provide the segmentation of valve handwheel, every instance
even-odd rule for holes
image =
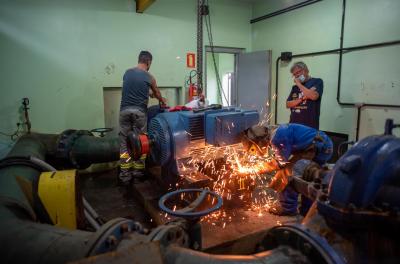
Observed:
[[[95,133],[100,133],[100,137],[104,137],[104,134],[113,130],[113,128],[97,128],[90,130],[90,132]]]
[[[216,193],[211,191],[207,189],[181,189],[166,194],[160,198],[159,202],[159,206],[161,210],[173,216],[185,218],[196,218],[204,216],[209,214],[215,211],[220,209],[223,204],[223,200],[221,196]],[[167,201],[174,197],[178,196],[178,197],[182,194],[192,194],[195,193],[201,193],[191,204],[184,208],[175,211],[169,208],[165,205]],[[207,197],[209,195],[217,200],[216,204],[211,207],[201,211],[195,211],[203,202]]]

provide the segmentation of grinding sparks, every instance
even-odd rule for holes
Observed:
[[[263,147],[262,152],[266,154],[253,155],[243,150],[242,144],[236,144],[223,147],[217,147],[208,145],[201,149],[195,148],[189,149],[189,158],[185,163],[180,165],[181,178],[194,182],[203,179],[211,180],[210,189],[224,198],[224,208],[208,215],[200,219],[215,226],[225,227],[235,220],[246,221],[245,217],[235,215],[235,208],[240,208],[246,211],[253,211],[258,217],[262,217],[276,201],[275,197],[264,190],[271,176],[266,174],[271,174],[274,168],[273,163],[280,158],[276,155],[276,151],[269,147]],[[216,199],[210,196],[207,200],[212,204],[216,204]],[[271,118],[272,115],[265,114],[267,118]],[[181,200],[185,200],[181,194]],[[233,129],[234,125],[232,122],[231,126]],[[178,188],[181,186],[177,185],[174,187]],[[175,205],[173,210],[175,211],[176,207]]]

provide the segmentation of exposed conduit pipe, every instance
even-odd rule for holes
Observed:
[[[202,77],[203,73],[203,3],[204,0],[197,0],[197,61],[196,65],[197,71],[197,90],[198,94],[201,94],[203,90],[203,81]]]
[[[309,5],[322,1],[323,0],[309,0],[307,1],[301,2],[299,3],[288,7],[259,17],[250,20],[250,22],[251,24],[276,16],[292,11]]]

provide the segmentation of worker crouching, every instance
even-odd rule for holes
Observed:
[[[291,123],[278,126],[275,130],[266,128],[261,128],[257,125],[250,128],[246,131],[243,142],[245,147],[251,151],[250,147],[256,145],[258,149],[266,149],[265,144],[270,145],[276,152],[278,158],[271,162],[271,170],[278,170],[268,186],[278,192],[278,204],[270,209],[270,213],[278,215],[286,215],[293,216],[299,213],[304,216],[308,211],[312,203],[311,200],[302,195],[300,208],[298,212],[298,198],[299,194],[288,184],[289,180],[292,175],[292,168],[294,163],[301,159],[311,160],[319,165],[323,165],[331,158],[333,151],[333,144],[330,138],[323,132],[303,125]],[[268,142],[264,139],[270,139]]]

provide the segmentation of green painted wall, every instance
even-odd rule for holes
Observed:
[[[326,50],[339,48],[340,27],[342,10],[342,0],[326,0],[256,23],[252,24],[252,51],[271,49],[274,63],[282,51],[290,51],[295,54]],[[400,46],[393,46],[384,48],[364,50],[345,54],[343,58],[341,101],[350,102],[388,104],[400,104]],[[344,47],[355,46],[400,39],[400,1],[394,0],[375,1],[371,0],[351,0],[347,2],[344,43]],[[300,58],[309,65],[311,75],[324,79],[324,91],[321,112],[321,129],[349,134],[351,138],[355,138],[356,122],[356,111],[351,108],[341,108],[336,101],[338,64],[338,55],[325,55],[323,56]],[[400,123],[400,111],[391,109],[373,109],[369,108],[362,111],[361,116],[361,138],[371,134],[382,133],[385,118],[393,118]],[[279,67],[278,116],[278,123],[289,122],[289,112],[284,105],[292,85],[292,80],[289,71],[291,64],[282,63]],[[265,3],[260,3],[253,6],[253,18],[262,15],[259,10],[265,10]],[[275,62],[272,69],[272,87],[275,88]]]
[[[69,128],[88,129],[104,126],[103,86],[121,86],[121,77],[126,69],[135,65],[138,52],[143,49],[151,50],[155,58],[151,71],[157,79],[160,86],[183,86],[185,77],[189,71],[185,66],[185,54],[196,50],[196,0],[158,0],[143,14],[135,14],[133,0],[73,0],[69,1],[51,0],[0,0],[0,90],[0,132],[11,132],[15,130],[15,123],[21,120],[20,104],[22,97],[30,97],[30,114],[34,132],[57,133]],[[338,48],[341,16],[341,0],[327,0],[254,24],[248,23],[252,16],[261,15],[263,3],[253,5],[253,11],[248,1],[211,0],[210,4],[213,29],[214,44],[219,46],[240,47],[255,51],[272,49],[273,61],[284,51],[300,53]],[[400,97],[399,46],[387,48],[362,51],[345,55],[343,64],[342,101],[397,104]],[[369,0],[350,0],[347,7],[344,47],[400,39],[400,1],[394,0],[377,1]],[[325,83],[325,90],[322,103],[321,128],[325,130],[348,133],[354,138],[356,115],[355,109],[339,107],[336,101],[338,55],[329,55],[303,59],[309,65],[312,75],[323,78]],[[367,109],[362,112],[361,136],[381,132],[385,117],[393,117],[400,123],[399,111],[390,109]],[[279,84],[279,123],[287,122],[289,113],[284,104],[292,84],[288,65],[281,64]],[[13,144],[7,137],[0,136],[0,157]],[[272,72],[274,87],[275,65]],[[204,44],[209,45],[205,33]]]
[[[123,73],[128,68],[136,65],[138,51],[143,49],[150,50],[154,57],[151,73],[155,76],[160,86],[183,86],[185,76],[189,71],[186,67],[186,52],[196,52],[196,0],[158,0],[143,14],[134,13],[134,0],[73,0],[69,1],[51,0],[0,0],[0,71],[1,75],[0,82],[1,95],[0,100],[0,132],[12,132],[20,116],[18,109],[22,97],[30,97],[30,113],[33,131],[48,133],[58,133],[68,128],[87,129],[104,126],[103,87],[110,86],[120,86]],[[251,27],[248,22],[251,17],[251,5],[239,1],[218,0],[210,2],[215,45],[240,47],[251,49]],[[6,137],[0,136],[0,153],[9,148],[10,142]]]

